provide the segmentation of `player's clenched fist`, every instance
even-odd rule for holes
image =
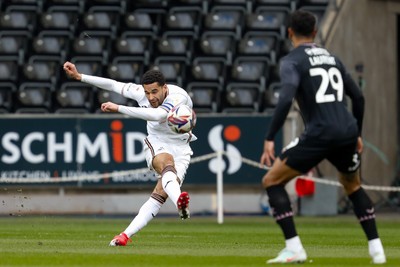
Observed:
[[[118,105],[114,103],[110,102],[106,102],[101,105],[101,110],[104,112],[118,112]]]
[[[76,66],[72,63],[67,61],[67,62],[64,63],[63,68],[67,76],[70,78],[80,81],[82,77],[81,78],[81,74],[77,71]]]

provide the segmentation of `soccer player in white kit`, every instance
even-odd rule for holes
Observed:
[[[149,168],[157,172],[160,177],[150,197],[142,206],[136,216],[124,231],[112,239],[109,246],[125,246],[132,236],[146,226],[158,213],[161,207],[169,197],[176,207],[182,220],[190,218],[189,205],[189,194],[180,190],[193,153],[189,143],[197,139],[191,132],[180,134],[172,132],[168,127],[166,120],[169,111],[175,106],[184,104],[192,108],[193,104],[191,99],[185,90],[175,85],[167,85],[163,74],[156,70],[149,70],[142,77],[142,85],[131,83],[123,83],[110,79],[94,76],[79,73],[74,64],[70,62],[65,62],[63,67],[68,77],[100,88],[118,93],[128,98],[136,100],[140,107],[130,107],[108,102],[102,104],[100,109],[104,112],[118,112],[147,121],[147,128],[148,136],[144,141],[146,145],[145,150],[146,160]]]

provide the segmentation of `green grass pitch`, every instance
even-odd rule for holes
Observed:
[[[38,216],[11,216],[9,217],[0,217],[0,266],[170,266],[266,266],[265,260],[275,256],[283,247],[284,242],[280,230],[271,217],[265,216],[237,217],[225,217],[224,225],[217,224],[215,217],[195,217],[182,222],[177,218],[158,217],[133,238],[133,242],[125,247],[109,247],[108,244],[112,237],[124,229],[130,222],[131,218],[113,218]],[[305,265],[312,266],[372,266],[368,255],[367,242],[361,229],[353,216],[320,217],[296,217],[297,228],[309,257]],[[400,266],[400,219],[398,215],[382,216],[378,215],[377,223],[388,261],[385,266]]]

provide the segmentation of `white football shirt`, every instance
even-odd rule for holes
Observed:
[[[183,134],[176,133],[169,129],[166,120],[168,112],[175,106],[182,104],[184,104],[193,109],[193,103],[187,92],[182,88],[178,86],[170,84],[167,84],[168,90],[167,95],[162,104],[157,108],[152,108],[150,103],[146,97],[143,86],[138,84],[130,83],[123,83],[111,79],[88,75],[82,74],[82,78],[81,81],[103,89],[116,92],[128,98],[133,99],[137,102],[140,108],[136,107],[119,106],[118,112],[141,119],[147,120],[147,129],[148,135],[155,135],[160,139],[167,141],[172,139],[185,141],[193,141],[197,139],[191,132]]]

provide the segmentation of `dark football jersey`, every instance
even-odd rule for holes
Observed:
[[[281,60],[280,67],[280,75],[282,86],[279,99],[272,121],[269,131],[266,137],[267,140],[273,140],[276,133],[282,126],[294,99],[296,100],[303,118],[305,126],[305,130],[303,135],[325,140],[341,140],[352,139],[361,133],[362,124],[364,109],[364,98],[361,91],[355,83],[339,59],[324,48],[319,47],[314,44],[303,44],[293,50]],[[348,109],[346,103],[346,94],[352,101],[352,114]]]

